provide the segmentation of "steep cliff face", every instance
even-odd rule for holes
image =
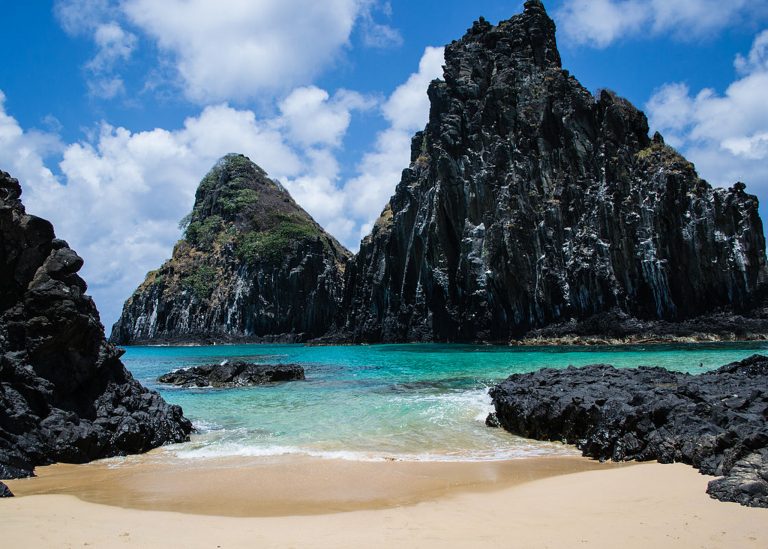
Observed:
[[[431,111],[428,126],[413,139],[411,164],[378,222],[347,269],[342,331],[355,341],[503,341],[542,326],[614,310],[642,319],[680,320],[723,306],[745,308],[765,277],[765,245],[757,201],[740,182],[730,189],[715,189],[697,176],[694,166],[665,144],[659,134],[649,139],[647,118],[627,101],[606,90],[595,97],[562,67],[556,44],[554,24],[539,1],[528,1],[522,14],[494,26],[480,19],[461,40],[447,46],[444,79],[430,84]]]
[[[218,162],[200,184],[184,238],[175,247],[172,258],[156,271],[149,273],[145,281],[125,304],[121,318],[113,327],[111,341],[120,344],[165,340],[170,341],[257,341],[261,339],[302,340],[324,334],[335,317],[341,297],[344,266],[350,254],[295,203],[286,190],[243,155],[228,155]]]
[[[146,451],[167,442],[186,441],[192,428],[179,407],[168,405],[159,395],[144,388],[126,371],[119,359],[123,352],[106,342],[94,302],[85,293],[87,284],[76,274],[84,262],[64,241],[55,238],[53,227],[48,221],[26,214],[20,199],[21,189],[17,181],[4,172],[0,172],[0,479],[30,475],[34,466],[58,461],[79,463],[99,458]]]

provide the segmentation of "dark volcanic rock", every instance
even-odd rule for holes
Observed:
[[[231,154],[221,159],[199,185],[193,211],[189,217],[184,239],[176,245],[172,258],[159,269],[148,274],[145,281],[125,304],[121,317],[113,327],[111,340],[118,344],[133,344],[141,342],[238,341],[267,341],[290,342],[301,341],[324,334],[335,318],[342,295],[344,266],[350,254],[297,204],[281,184],[268,178],[266,173],[244,156]]]
[[[574,444],[587,456],[599,459],[680,462],[691,464],[705,474],[725,477],[710,483],[708,492],[717,499],[768,508],[768,357],[757,355],[711,372],[694,376],[670,371],[660,368],[616,369],[606,364],[560,370],[546,369],[534,373],[514,375],[491,390],[498,422],[508,431],[521,436],[542,440],[555,440]]]
[[[693,165],[655,135],[651,140],[646,116],[626,100],[605,89],[595,97],[561,66],[553,24],[540,1],[527,1],[523,13],[495,26],[481,19],[459,40],[446,47],[444,80],[433,81],[428,90],[431,106],[429,125],[412,140],[411,166],[405,170],[393,197],[347,270],[343,312],[337,334],[352,341],[506,341],[555,323],[578,321],[616,310],[633,319],[677,322],[724,307],[737,312],[749,306],[766,275],[765,246],[757,199],[739,182],[729,189],[714,189],[697,175]]]
[[[293,364],[256,364],[239,361],[230,363],[198,366],[174,371],[157,378],[159,382],[187,388],[192,387],[238,387],[260,385],[278,382],[305,380],[304,368],[299,365]]]
[[[168,405],[157,393],[147,390],[135,381],[119,360],[122,351],[107,343],[94,302],[85,293],[87,284],[76,274],[84,262],[64,241],[55,238],[53,226],[47,221],[26,214],[20,199],[21,189],[17,181],[0,171],[0,478],[31,476],[34,466],[60,461],[78,463],[111,456],[142,452],[166,443],[187,440],[192,425],[183,417],[181,407]]]
[[[0,482],[0,498],[14,497],[14,495],[12,492],[4,483]]]

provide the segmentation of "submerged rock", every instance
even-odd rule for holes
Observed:
[[[625,99],[606,89],[594,96],[561,66],[553,24],[540,1],[527,1],[523,13],[494,26],[481,18],[462,39],[446,47],[444,79],[432,81],[428,93],[431,105],[428,126],[412,140],[411,161],[385,210],[346,271],[346,289],[337,338],[363,342],[436,341],[509,341],[537,329],[559,323],[576,323],[615,310],[631,319],[677,322],[722,308],[737,312],[751,307],[758,289],[766,279],[765,243],[756,197],[745,192],[745,185],[737,182],[731,189],[714,189],[699,177],[692,164],[665,143],[660,134],[650,138],[647,117]],[[766,322],[758,322],[753,329],[767,331]]]
[[[107,342],[94,302],[86,293],[86,284],[77,274],[84,262],[65,242],[55,237],[53,227],[48,221],[27,214],[20,200],[21,186],[5,172],[0,173],[0,478],[30,477],[35,466],[58,462],[80,463],[100,458],[143,452],[166,443],[186,441],[192,428],[179,407],[167,404],[158,394],[141,386],[124,367],[119,359],[123,352]]]
[[[230,363],[206,365],[177,370],[164,375],[158,378],[159,383],[174,385],[187,388],[194,387],[237,387],[263,385],[278,382],[305,380],[304,368],[295,364],[255,364],[238,361]]]
[[[708,493],[718,499],[758,507],[768,507],[768,357],[757,355],[701,375],[677,373],[660,368],[617,369],[606,364],[560,370],[546,369],[533,373],[514,375],[490,390],[497,422],[511,433],[529,438],[574,444],[587,456],[603,460],[657,460],[663,463],[681,462],[691,464],[705,474],[725,477],[709,483]]]
[[[333,322],[341,299],[344,267],[350,253],[316,223],[291,197],[286,189],[243,155],[230,154],[221,159],[200,183],[184,237],[175,247],[172,258],[159,269],[148,274],[146,280],[125,303],[121,317],[112,329],[111,340],[118,344],[135,344],[140,342],[243,341],[296,342],[323,335]]]

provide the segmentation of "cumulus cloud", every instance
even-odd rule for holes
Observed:
[[[567,40],[578,44],[589,45],[602,48],[621,38],[645,34],[652,35],[670,33],[681,39],[693,39],[702,38],[744,21],[748,18],[768,18],[768,8],[760,3],[747,0],[732,0],[725,2],[718,0],[566,0],[554,15]]]
[[[153,39],[166,54],[172,58],[184,83],[186,94],[191,100],[199,102],[254,99],[262,91],[279,92],[307,83],[334,59],[348,40],[361,6],[357,0],[328,0],[321,2],[306,0],[269,0],[254,2],[239,0],[212,2],[205,0],[126,0],[121,6],[129,20]]]
[[[391,17],[391,5],[381,0],[261,0],[257,1],[235,0],[162,0],[56,0],[54,11],[63,29],[70,34],[92,37],[98,53],[85,65],[95,83],[91,87],[92,93],[107,98],[115,97],[121,90],[112,73],[117,62],[129,59],[139,43],[137,35],[125,29],[130,28],[156,45],[161,53],[158,64],[165,69],[172,66],[174,81],[163,78],[164,83],[180,88],[189,100],[205,105],[225,101],[243,102],[279,96],[298,86],[310,84],[315,76],[335,62],[349,45],[351,33],[357,24],[361,42],[366,47],[386,48],[402,45],[402,37],[398,30],[377,20],[375,14]],[[157,85],[157,70],[149,72],[146,90]]]
[[[307,146],[317,145],[334,147],[339,145],[350,124],[353,111],[371,109],[375,104],[373,100],[358,93],[346,90],[340,90],[331,98],[328,92],[315,86],[296,88],[279,104],[282,115],[282,121],[286,127],[291,138],[300,145]]]
[[[764,197],[768,187],[768,103],[765,98],[768,87],[768,66],[766,52],[768,48],[768,30],[756,38],[748,55],[736,57],[735,66],[740,76],[721,94],[712,89],[706,89],[693,93],[687,85],[682,83],[668,84],[657,90],[646,106],[652,127],[666,134],[670,143],[681,149],[696,165],[703,177],[720,186],[728,186],[739,180],[747,183],[750,191]]]
[[[114,22],[97,25],[94,34],[94,40],[98,48],[96,56],[86,65],[88,69],[98,73],[104,71],[112,70],[116,62],[129,60],[136,46],[136,36],[131,33],[127,32]]]

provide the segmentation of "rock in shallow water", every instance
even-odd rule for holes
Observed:
[[[546,369],[532,373],[514,375],[490,390],[498,422],[507,430],[518,435],[541,440],[556,440],[576,445],[586,456],[600,459],[675,462],[691,464],[705,474],[725,477],[709,483],[708,493],[718,499],[758,507],[768,507],[768,357],[756,355],[745,360],[727,365],[715,371],[693,376],[659,368],[617,369],[609,365],[596,365],[562,370]]]
[[[179,407],[167,404],[160,395],[141,386],[124,367],[119,358],[123,352],[107,342],[94,302],[86,293],[86,284],[77,274],[84,261],[62,240],[55,238],[53,226],[47,221],[27,214],[20,200],[21,188],[18,182],[0,170],[0,479],[31,476],[36,465],[50,464],[57,461],[79,463],[106,457],[146,451],[166,443],[186,441],[192,428]]]
[[[158,378],[158,382],[187,388],[194,387],[237,387],[263,385],[278,382],[305,380],[304,368],[295,364],[256,364],[239,361],[230,363],[199,366],[175,371],[164,375]]]

